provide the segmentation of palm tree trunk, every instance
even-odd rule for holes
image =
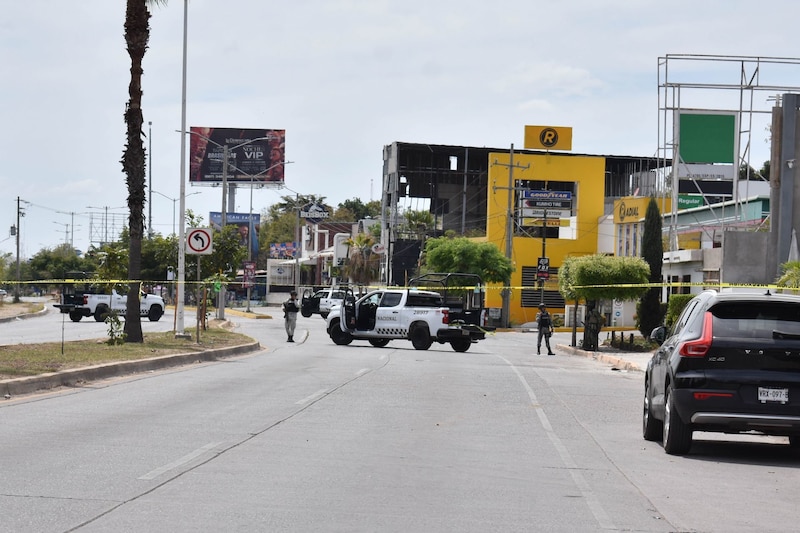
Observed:
[[[144,232],[144,214],[146,176],[145,167],[145,151],[142,139],[143,116],[141,106],[141,97],[142,62],[149,39],[149,23],[150,13],[147,6],[147,0],[128,0],[127,5],[125,25],[125,37],[128,53],[131,59],[131,76],[129,86],[129,99],[124,115],[127,131],[127,139],[122,161],[128,190],[129,228],[130,243],[128,277],[130,283],[127,302],[125,329],[127,342],[143,342],[141,319],[139,315],[140,297],[141,258],[142,240]]]

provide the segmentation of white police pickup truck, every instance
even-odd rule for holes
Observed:
[[[484,339],[488,328],[479,324],[468,324],[460,320],[451,321],[451,309],[445,305],[442,295],[437,292],[413,288],[387,288],[370,292],[356,300],[351,291],[345,296],[343,305],[333,307],[327,318],[327,332],[336,345],[348,345],[354,340],[366,340],[375,347],[384,347],[392,340],[410,340],[416,350],[427,350],[434,342],[447,343],[457,352],[466,352],[472,343]]]
[[[112,294],[83,294],[82,297],[74,298],[69,302],[65,300],[54,306],[59,308],[61,313],[68,313],[71,320],[78,323],[83,317],[92,317],[99,322],[103,322],[111,310],[124,317],[127,307],[127,295],[118,294],[116,290],[112,290]],[[140,296],[140,316],[146,317],[151,321],[157,321],[163,316],[165,307],[163,299],[159,295],[143,293]]]

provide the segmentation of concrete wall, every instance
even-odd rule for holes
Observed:
[[[774,282],[777,268],[777,255],[770,245],[769,233],[763,232],[747,232],[729,231],[724,233],[722,250],[723,256],[720,277],[722,283],[742,283],[765,284]]]

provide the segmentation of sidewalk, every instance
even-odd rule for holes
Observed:
[[[620,370],[637,371],[645,372],[648,362],[652,356],[652,352],[625,352],[606,346],[600,346],[597,352],[583,350],[583,349],[562,344],[555,345],[556,353],[568,353],[566,354],[592,358],[595,360],[610,364],[615,368]]]

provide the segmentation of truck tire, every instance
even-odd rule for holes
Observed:
[[[83,317],[83,313],[82,312],[73,310],[69,312],[69,316],[72,322],[79,322],[82,318]]]
[[[468,336],[467,338],[454,339],[450,341],[451,346],[455,352],[467,352],[471,345],[471,340]]]
[[[340,326],[340,322],[338,320],[334,320],[331,324],[329,328],[329,334],[333,342],[337,345],[349,345],[353,339],[352,335],[348,332],[342,330]]]
[[[164,313],[163,308],[159,305],[152,305],[148,311],[148,320],[152,322],[158,321],[162,317]]]
[[[302,309],[301,311],[301,315],[306,318],[311,317],[313,313],[310,309]]]
[[[100,322],[104,322],[108,315],[109,311],[109,307],[104,304],[100,304],[96,307],[94,315],[95,321]]]
[[[388,345],[390,341],[390,339],[370,339],[369,342],[372,346],[380,348],[384,347]]]
[[[422,324],[415,327],[413,325],[409,336],[413,346],[417,350],[425,350],[429,349],[433,342],[433,341],[425,324]]]

